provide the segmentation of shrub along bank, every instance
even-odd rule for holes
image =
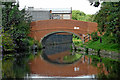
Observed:
[[[28,49],[34,45],[34,44],[39,46],[40,47],[41,47],[40,43],[29,37],[28,36],[29,32],[30,34],[30,28],[31,18],[25,11],[25,9],[19,10],[19,3],[16,3],[16,4],[12,2],[2,2],[2,5],[4,5],[4,7],[2,7],[2,34],[3,32],[2,37],[2,42],[3,54],[6,54],[8,51],[8,53],[13,51],[17,51],[17,52],[21,51],[30,50]]]

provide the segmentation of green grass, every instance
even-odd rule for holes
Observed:
[[[108,43],[106,40],[107,39],[103,39],[102,43],[100,43],[100,40],[96,41],[90,41],[87,43],[86,44],[87,47],[90,48],[97,50],[101,49],[102,50],[112,51],[119,52],[119,44]]]
[[[82,40],[79,38],[73,38],[72,40],[75,46],[79,46],[82,45]]]
[[[64,60],[63,58],[64,62],[70,63],[75,61],[81,58],[82,54],[76,54],[74,55],[64,56]]]
[[[76,40],[82,41],[82,40],[78,38],[74,38],[72,39],[73,41]]]

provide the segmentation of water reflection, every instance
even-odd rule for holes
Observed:
[[[120,71],[116,71],[119,70],[120,62],[109,59],[96,56],[92,55],[80,55],[81,54],[80,52],[78,53],[74,52],[74,53],[70,51],[71,49],[71,43],[66,43],[68,44],[63,44],[47,46],[45,48],[42,52],[38,54],[42,54],[36,57],[32,60],[30,62],[30,67],[31,75],[28,77],[34,77],[36,76],[40,78],[43,77],[47,77],[51,78],[56,77],[74,77],[87,76],[94,75],[94,78],[106,78],[108,79],[112,77],[113,78],[119,78],[118,75],[120,72]],[[80,56],[79,59],[76,59],[79,56]],[[68,64],[69,62],[70,61],[70,64]],[[72,61],[71,61],[72,59],[74,60]],[[67,61],[66,59],[67,56]],[[75,58],[75,61],[74,59]]]
[[[17,56],[10,57],[12,56],[7,57],[3,57],[2,67],[2,78],[35,78],[56,78],[55,76],[57,76],[57,78],[82,78],[82,77],[87,78],[97,78],[102,80],[103,78],[108,79],[113,79],[120,80],[119,73],[120,75],[120,62],[118,61],[113,60],[109,58],[105,58],[99,57],[93,55],[91,56],[87,55],[83,55],[78,61],[72,64],[62,65],[64,64],[57,64],[51,63],[45,60],[44,59],[41,55],[41,52],[37,52],[37,55],[32,53],[13,53],[15,54],[20,54]],[[54,59],[55,57],[52,56],[52,57],[53,58],[49,57],[50,59]],[[66,53],[68,53],[67,50]],[[94,77],[91,76],[94,75]]]
[[[28,67],[28,62],[30,59],[31,56],[32,58],[33,54],[29,53],[15,53],[13,53],[18,55],[13,56],[4,56],[2,62],[2,78],[24,78],[25,75],[26,77],[26,74],[30,72],[29,65]],[[8,79],[4,79],[6,80]]]
[[[71,54],[70,50],[71,50],[72,43],[68,43],[66,44],[62,44],[54,45],[46,46],[44,50],[43,48],[42,55],[42,57],[46,60],[53,63],[64,63],[63,60],[64,56],[70,55]]]
[[[45,58],[44,59],[52,63],[59,63],[57,64],[62,63],[64,63],[63,58],[65,57],[63,56],[70,55],[70,51],[65,51],[63,52],[62,52],[50,55],[47,55],[43,53],[43,55],[41,55]]]
[[[109,79],[113,78],[119,80],[120,80],[119,76],[120,72],[120,61],[113,60],[109,58],[104,58],[92,55],[85,55],[81,54],[80,50],[76,52],[71,50],[72,45],[71,39],[71,38],[69,35],[70,40],[67,42],[64,43],[64,39],[62,43],[57,43],[60,42],[56,39],[57,44],[46,44],[44,45],[44,49],[40,52],[32,51],[34,52],[28,53],[30,52],[18,53],[13,53],[17,55],[11,56],[7,56],[3,57],[3,62],[2,67],[3,65],[2,73],[3,71],[2,76],[4,78],[57,78],[55,77],[60,78],[96,78],[96,77],[100,79],[105,78]],[[56,37],[56,34],[55,36],[52,37]],[[62,35],[61,35],[59,36],[64,36]],[[59,39],[60,41],[60,38]]]
[[[65,44],[52,45],[49,45],[45,46],[45,49],[43,49],[43,53],[47,55],[60,54],[58,53],[64,52],[69,50],[70,52],[72,44],[73,43],[67,43]]]
[[[38,74],[40,76],[54,76],[69,77],[73,77],[77,76],[88,75],[97,74],[98,72],[98,71],[97,67],[95,67],[91,65],[88,64],[91,62],[91,59],[87,58],[87,56],[83,56],[81,59],[81,60],[78,61],[73,64],[69,64],[65,65],[61,64],[62,65],[58,64],[51,63],[45,60],[40,56],[37,56],[34,60],[30,61],[30,69],[32,74]],[[61,57],[60,55],[62,55],[62,57],[65,55],[68,55],[68,51],[67,50],[65,54],[64,53],[60,53],[60,54],[59,56],[56,54],[52,56],[47,56],[50,58],[48,59],[56,60],[57,57],[59,59]],[[60,59],[59,61],[61,61]]]

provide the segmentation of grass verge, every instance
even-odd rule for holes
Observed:
[[[100,50],[98,49],[103,50],[111,51],[120,52],[119,49],[119,44],[115,43],[117,44],[109,43],[108,44],[107,39],[103,38],[102,43],[100,43],[100,39],[97,41],[90,41],[87,43],[86,44],[87,47],[90,48],[97,50]]]

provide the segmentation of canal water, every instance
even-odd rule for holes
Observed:
[[[7,57],[6,59],[3,59],[3,78],[117,78],[115,79],[119,78],[120,68],[119,70],[120,64],[120,62],[106,58],[103,58],[92,55],[85,55],[80,53],[79,51],[77,52],[71,50],[71,47],[68,47],[69,46],[72,44],[70,43],[66,44],[61,44],[48,46],[44,48],[44,49],[40,51],[36,51],[23,53],[19,53],[19,55]],[[66,48],[67,46],[68,48]]]
[[[109,79],[113,78],[118,80],[119,79],[120,69],[120,61],[118,61],[108,58],[104,58],[94,55],[86,55],[77,50],[74,50],[73,48],[73,44],[71,41],[71,36],[67,37],[69,38],[68,42],[64,43],[64,39],[62,43],[59,43],[60,38],[56,38],[59,39],[57,43],[54,42],[54,44],[48,44],[52,42],[50,42],[46,40],[47,42],[44,41],[44,47],[42,50],[38,51],[34,50],[29,52],[17,53],[11,53],[16,55],[13,55],[15,56],[10,55],[3,58],[2,67],[2,77],[5,78],[26,78],[24,79],[31,78],[60,78],[64,79],[69,78],[89,78],[100,79],[105,78]],[[55,36],[52,37],[56,37],[56,34]],[[61,34],[60,36],[62,36]],[[49,37],[48,39],[50,39]]]

